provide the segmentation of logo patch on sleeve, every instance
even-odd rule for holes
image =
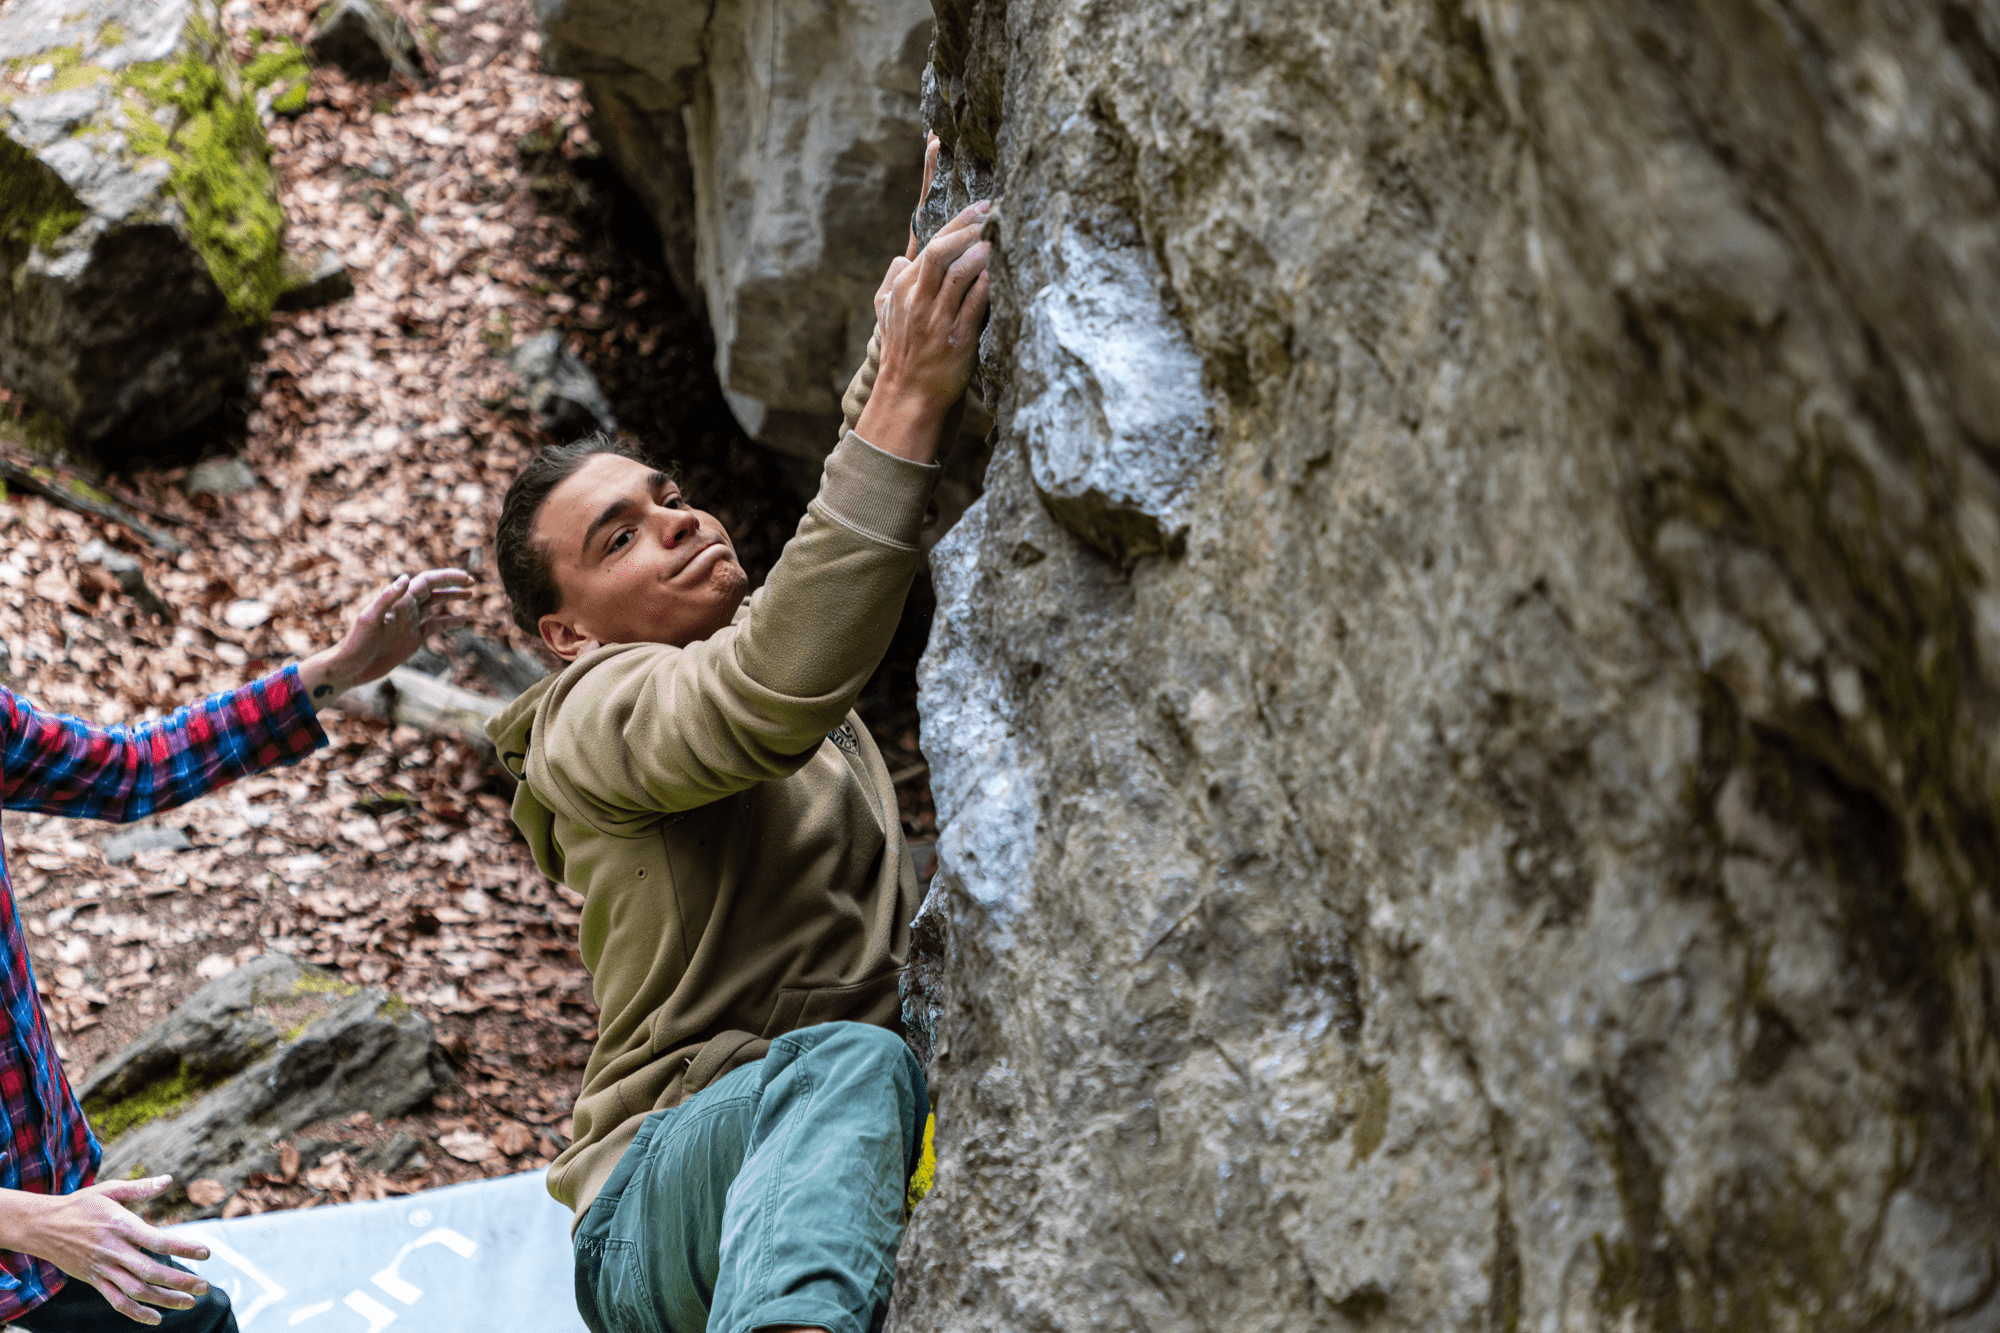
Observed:
[[[858,755],[860,751],[858,739],[850,723],[843,722],[839,727],[829,732],[827,738],[848,755]]]

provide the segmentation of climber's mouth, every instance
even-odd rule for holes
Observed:
[[[719,537],[707,537],[696,545],[693,551],[669,577],[669,582],[678,581],[707,572],[720,560],[732,558],[733,553],[728,543]]]

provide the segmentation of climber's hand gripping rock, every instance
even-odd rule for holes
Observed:
[[[882,450],[922,463],[934,461],[946,417],[967,388],[988,303],[987,263],[990,247],[979,235],[991,206],[984,200],[969,206],[938,232],[914,259],[894,259],[876,298],[881,371],[855,429],[861,437]],[[935,146],[926,156],[935,163]]]

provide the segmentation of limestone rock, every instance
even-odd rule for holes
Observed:
[[[257,475],[241,457],[226,455],[204,460],[189,468],[182,485],[186,493],[192,496],[205,494],[220,495],[242,494],[254,489],[260,483]]]
[[[1992,5],[1492,3],[941,0],[925,110],[945,141],[944,181],[924,224],[995,191],[995,315],[981,349],[999,433],[983,496],[932,554],[940,601],[920,699],[942,836],[905,1013],[931,1049],[939,1171],[901,1253],[894,1330],[1441,1330],[2000,1329],[2000,857],[1992,806],[2000,775],[2000,20]]]
[[[526,340],[511,353],[509,361],[521,381],[537,428],[560,441],[571,441],[598,429],[613,435],[619,429],[614,412],[588,366],[566,346],[559,330],[547,329]]]
[[[1182,326],[1161,306],[1156,265],[1142,246],[1103,248],[1073,238],[1060,246],[1062,274],[1038,290],[1022,323],[1026,331],[1016,356],[1017,393],[1013,424],[1022,441],[1038,492],[1071,529],[1121,559],[1181,548],[1188,528],[1181,502],[1213,455],[1206,402],[1201,393],[1201,364]]]
[[[339,68],[358,83],[383,83],[396,74],[417,82],[422,76],[422,51],[407,25],[377,0],[331,0],[317,14],[306,44],[316,61]]]
[[[155,593],[145,579],[143,567],[135,557],[110,547],[98,539],[93,539],[78,549],[77,556],[80,565],[89,566],[94,565],[103,570],[122,593],[136,604],[142,612],[157,617],[167,625],[175,625],[178,617],[172,606]]]
[[[276,1170],[273,1142],[312,1122],[366,1111],[380,1120],[402,1114],[456,1082],[426,1020],[380,989],[355,987],[282,955],[272,953],[210,982],[130,1046],[95,1069],[78,1096],[106,1147],[100,1177],[171,1173],[179,1183],[212,1178],[232,1192],[253,1172]]]
[[[320,308],[351,298],[355,291],[352,273],[344,261],[332,251],[320,250],[308,261],[288,260],[285,273],[286,285],[274,300],[274,310],[297,311]]]
[[[190,849],[193,845],[183,827],[147,821],[126,826],[100,839],[100,848],[103,859],[109,865],[125,864],[141,853],[155,851],[180,851]]]
[[[748,435],[787,455],[815,462],[832,448],[840,419],[839,396],[862,358],[872,326],[870,299],[890,258],[901,252],[920,175],[919,84],[932,19],[922,0],[847,0],[827,6],[792,0],[761,6],[726,0],[705,7],[664,0],[536,0],[548,69],[583,81],[593,105],[593,132],[645,200],[662,233],[668,268],[686,296],[706,309],[715,337],[717,370],[730,405]]]
[[[243,379],[255,339],[279,288],[283,218],[275,197],[254,89],[219,40],[216,15],[197,0],[20,0],[0,11],[0,60],[26,73],[33,92],[0,105],[0,325],[0,376],[57,420],[71,439],[114,463],[209,416]],[[259,78],[276,78],[283,60],[259,66]]]

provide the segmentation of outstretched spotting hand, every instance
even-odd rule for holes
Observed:
[[[978,237],[991,205],[982,200],[968,207],[943,227],[915,257],[894,259],[876,297],[881,364],[871,395],[854,429],[879,449],[928,464],[937,452],[945,418],[967,388],[988,303],[988,243]],[[936,157],[935,142],[927,150],[927,182]]]
[[[401,575],[369,601],[339,645],[318,652],[301,663],[300,672],[309,700],[316,709],[331,703],[342,691],[382,677],[417,651],[431,634],[466,623],[466,617],[455,613],[454,603],[469,594],[473,578],[462,570],[446,568]]]
[[[150,1305],[176,1310],[191,1308],[210,1288],[206,1279],[167,1265],[154,1254],[202,1261],[210,1257],[208,1248],[146,1224],[123,1205],[156,1197],[172,1183],[170,1175],[145,1179],[100,1183],[68,1195],[50,1196],[10,1190],[0,1191],[0,1247],[28,1253],[53,1263],[67,1275],[95,1286],[118,1312],[141,1324],[159,1324],[161,1317]]]

